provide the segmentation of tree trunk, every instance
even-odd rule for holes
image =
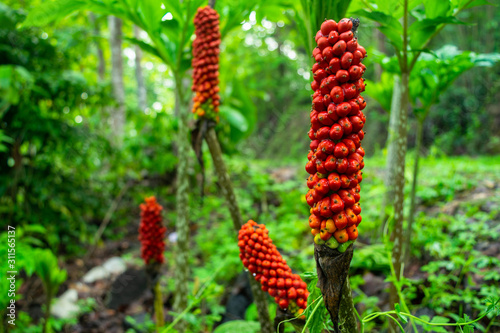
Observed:
[[[205,138],[209,148],[217,175],[219,183],[229,209],[233,222],[233,226],[237,232],[243,224],[243,218],[242,218],[232,184],[230,180],[228,172],[222,157],[222,153],[216,133],[213,127],[210,127],[207,132]],[[273,330],[267,307],[267,302],[265,293],[261,290],[260,285],[250,273],[249,274],[250,282],[255,304],[258,312],[260,325],[261,325],[261,332],[266,333],[271,333]]]
[[[147,106],[147,98],[146,91],[143,74],[141,65],[142,55],[142,51],[139,46],[135,45],[134,47],[135,57],[135,74],[136,76],[137,88],[138,106],[141,111],[145,110]],[[136,39],[140,39],[140,28],[135,25],[133,27],[134,32],[134,36]]]
[[[396,167],[398,142],[398,133],[397,122],[401,108],[401,84],[399,76],[394,76],[393,94],[391,104],[391,110],[388,128],[388,137],[386,145],[387,149],[386,166],[384,181],[385,191],[381,209],[381,220],[382,222],[378,233],[375,237],[379,239],[383,233],[389,216],[386,212],[386,207],[394,202],[394,176]]]
[[[97,38],[95,42],[96,46],[98,61],[98,73],[99,79],[100,81],[104,81],[105,77],[105,73],[106,63],[104,57],[104,52],[99,38],[100,34],[100,29],[99,24],[94,13],[89,13],[89,19],[91,23],[92,23],[94,27],[93,29],[94,37]]]
[[[113,95],[116,103],[116,107],[113,111],[112,118],[112,127],[115,138],[115,143],[119,145],[121,144],[123,138],[125,121],[125,96],[123,76],[122,36],[122,20],[113,16],[109,16],[109,23],[112,65],[112,80]]]
[[[415,160],[414,164],[412,185],[411,189],[410,206],[410,210],[408,218],[408,224],[405,237],[405,262],[406,264],[409,260],[411,252],[411,237],[413,224],[414,222],[416,206],[416,190],[418,178],[420,153],[422,145],[423,137],[423,124],[424,120],[417,119],[416,141],[415,156]]]
[[[188,167],[189,147],[187,117],[188,117],[188,105],[184,103],[181,97],[181,90],[183,86],[182,80],[176,80],[175,95],[175,108],[178,115],[177,155],[178,159],[176,182],[177,180],[176,195],[176,210],[177,216],[176,221],[177,243],[177,252],[175,256],[176,262],[175,276],[176,280],[176,289],[173,307],[175,312],[180,313],[187,307],[189,268],[188,263],[189,241],[188,201],[189,187],[188,176],[187,171]],[[176,327],[179,332],[186,332],[187,324],[184,320],[180,320]]]

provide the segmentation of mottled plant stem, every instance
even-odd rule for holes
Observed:
[[[323,300],[328,311],[334,327],[335,332],[350,333],[357,332],[357,323],[354,306],[352,298],[352,293],[349,282],[348,273],[353,254],[353,245],[349,246],[345,252],[341,253],[324,245],[319,245],[315,244],[315,250],[314,252],[318,277],[318,284],[323,296]]]
[[[243,224],[243,219],[240,212],[238,204],[230,178],[225,164],[223,160],[221,148],[214,128],[211,126],[207,131],[205,138],[211,154],[218,180],[222,193],[226,199],[226,203],[230,212],[235,230],[238,231]],[[252,291],[259,317],[259,321],[261,326],[261,332],[265,333],[269,333],[273,332],[272,326],[267,307],[267,302],[265,293],[260,288],[260,284],[255,280],[251,273],[249,277]]]
[[[188,106],[183,101],[181,97],[182,81],[178,80],[176,83],[175,94],[176,99],[175,106],[176,112],[179,120],[178,125],[177,148],[178,163],[177,170],[176,207],[177,217],[176,221],[177,243],[177,251],[175,256],[176,264],[176,289],[173,307],[177,313],[181,313],[187,306],[189,269],[188,258],[189,248],[188,203],[189,186],[187,173],[189,148],[187,119]],[[176,327],[179,332],[186,332],[187,323],[183,320],[178,322]]]
[[[156,326],[159,333],[160,329],[164,326],[164,319],[163,302],[163,298],[161,290],[160,281],[158,280],[154,288],[154,309],[156,321]]]
[[[408,218],[408,226],[406,230],[405,237],[405,263],[408,263],[410,257],[411,251],[411,238],[413,225],[415,217],[416,203],[416,189],[418,181],[419,163],[420,156],[420,152],[422,147],[423,135],[423,120],[418,119],[417,122],[416,139],[415,158],[411,191],[410,198],[410,210]]]
[[[401,107],[397,119],[397,145],[396,154],[397,158],[394,176],[394,216],[391,237],[393,243],[392,256],[392,262],[394,266],[395,274],[398,280],[401,274],[403,259],[404,232],[403,228],[404,218],[404,209],[405,161],[407,146],[407,114],[409,106],[409,78],[410,74],[408,64],[408,54],[407,50],[408,42],[408,0],[404,0],[403,29],[403,40],[401,78]],[[400,303],[398,292],[393,282],[391,285],[389,301],[393,309],[395,303]],[[396,328],[395,323],[391,320],[389,327],[391,332],[395,332]]]
[[[374,234],[373,240],[380,239],[383,234],[389,216],[386,212],[386,207],[394,202],[394,180],[393,176],[397,165],[397,157],[398,133],[397,122],[401,108],[401,81],[399,76],[394,76],[393,93],[391,103],[391,108],[388,132],[388,138],[386,144],[387,150],[386,167],[384,180],[385,190],[381,210],[381,218],[382,222],[379,229],[379,232]]]

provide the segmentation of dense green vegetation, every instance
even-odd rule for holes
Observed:
[[[85,274],[111,257],[121,257],[129,268],[143,269],[137,232],[140,218],[139,203],[153,194],[162,206],[167,233],[165,259],[159,279],[164,297],[165,331],[195,332],[259,332],[257,309],[252,303],[238,320],[219,325],[227,316],[226,306],[250,287],[244,282],[233,222],[207,145],[202,143],[202,166],[191,148],[183,156],[183,129],[195,129],[195,120],[189,112],[191,47],[194,11],[206,1],[176,1],[162,5],[161,1],[60,0],[55,2],[7,0],[0,4],[0,250],[2,275],[7,272],[8,226],[16,227],[16,326],[8,325],[9,284],[0,282],[0,332],[155,332],[152,294],[148,290],[119,309],[106,310],[114,274],[90,283],[81,282]],[[348,9],[337,6],[323,10],[361,17],[358,39],[368,51],[367,65],[365,164],[361,196],[363,220],[349,271],[355,306],[367,332],[388,331],[390,318],[375,313],[389,311],[395,306],[389,299],[389,285],[394,282],[400,290],[397,317],[403,325],[427,331],[500,332],[499,312],[500,286],[500,162],[499,66],[500,12],[486,1],[410,1],[409,21],[429,20],[421,31],[437,33],[424,48],[409,77],[408,152],[406,156],[404,214],[412,231],[402,275],[396,277],[391,262],[393,209],[384,202],[389,118],[395,77],[401,75],[396,53],[395,32],[379,23],[391,15],[397,23],[399,13],[390,8],[404,2],[352,0]],[[218,1],[215,7],[220,15],[222,38],[220,60],[221,121],[215,127],[243,218],[265,223],[274,242],[295,272],[308,281],[312,297],[321,295],[315,286],[316,268],[305,200],[305,165],[308,148],[311,66],[308,28],[316,31],[323,18],[313,16],[318,1]],[[115,120],[120,106],[112,79],[116,64],[112,62],[110,14],[122,19],[123,56],[124,125],[122,132],[116,131]],[[174,295],[178,289],[178,218],[181,211],[187,212],[189,237],[187,309],[175,309]],[[78,290],[77,310],[69,316],[48,315],[50,306],[68,290]],[[324,308],[308,314],[310,332],[318,332],[332,324]],[[188,204],[178,209],[179,163],[185,162]],[[464,322],[482,318],[464,327],[441,327],[428,324]],[[141,107],[139,89],[142,84],[146,92],[146,105]],[[276,303],[269,297],[270,319],[276,316]],[[143,74],[136,72],[138,55]]]

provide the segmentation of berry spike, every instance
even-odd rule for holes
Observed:
[[[193,80],[192,89],[195,93],[192,112],[199,117],[204,117],[212,119],[219,120],[218,112],[220,103],[219,88],[219,48],[221,36],[219,29],[219,15],[215,10],[208,6],[198,9],[194,19],[195,31],[196,37],[192,46],[193,58],[192,62],[193,70],[192,74]]]
[[[253,275],[257,281],[261,283],[261,289],[274,297],[276,302],[281,309],[288,310],[296,315],[300,315],[307,306],[307,300],[309,293],[307,290],[307,285],[297,274],[293,274],[291,269],[287,264],[268,235],[268,231],[264,224],[258,224],[250,219],[248,222],[241,227],[238,237],[238,245],[240,249],[240,258],[243,264]]]
[[[308,190],[305,201],[311,206],[309,222],[315,243],[320,245],[324,244],[342,252],[358,237],[358,226],[361,221],[359,198],[359,184],[362,179],[364,149],[360,145],[364,135],[363,129],[366,119],[363,110],[367,104],[359,94],[365,90],[363,75],[366,68],[361,62],[366,56],[366,50],[359,44],[355,33],[359,25],[359,20],[343,18],[338,22],[325,19],[316,35],[317,46],[312,53],[316,62],[313,66],[313,81],[310,86],[314,90],[311,114],[311,128],[307,135],[311,141],[306,170],[311,175],[307,180]]]
[[[141,220],[139,228],[139,239],[141,242],[141,255],[146,265],[157,263],[162,264],[164,261],[164,256],[163,254],[165,246],[164,239],[166,229],[162,224],[162,219],[161,212],[163,207],[157,203],[156,198],[153,196],[145,199],[145,203],[140,204],[141,214]]]

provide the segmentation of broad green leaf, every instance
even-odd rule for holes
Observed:
[[[44,2],[31,10],[28,15],[22,26],[24,27],[39,26],[43,26],[60,20],[72,13],[76,11],[86,9],[88,2],[84,0],[54,0],[56,1]]]
[[[388,38],[391,43],[397,50],[401,50],[402,46],[402,37],[403,31],[401,23],[396,19],[389,15],[379,11],[374,11],[360,10],[353,13],[354,15],[358,15],[367,18],[380,24],[377,28]]]
[[[394,79],[394,75],[386,71],[382,72],[380,80],[377,82],[366,80],[366,92],[369,96],[377,101],[382,107],[386,112],[390,112],[392,97],[393,83]]]
[[[152,45],[132,37],[124,37],[124,39],[131,43],[140,47],[143,51],[153,55],[157,57],[162,60],[163,60],[157,49]]]
[[[217,327],[214,331],[214,333],[232,333],[236,332],[241,333],[256,333],[260,331],[260,323],[253,321],[235,320],[223,324]]]
[[[425,13],[427,18],[432,19],[438,17],[445,17],[448,12],[450,8],[450,0],[438,0],[440,1],[432,0],[425,0],[424,3],[425,9]]]
[[[446,17],[439,17],[428,19],[428,18],[414,22],[408,29],[408,33],[410,37],[410,45],[411,49],[415,50],[415,49],[419,50],[425,47],[428,42],[432,36],[437,30],[441,24],[467,24],[463,22],[452,16]]]

